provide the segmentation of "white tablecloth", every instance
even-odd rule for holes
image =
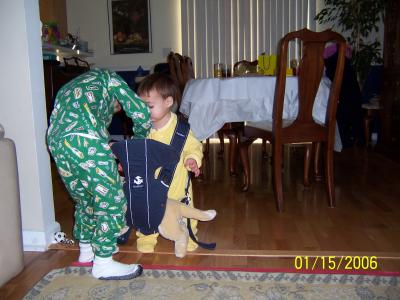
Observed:
[[[234,122],[250,121],[254,122],[266,120],[272,121],[272,115],[276,77],[262,76],[247,76],[243,77],[198,79],[193,79],[188,82],[184,91],[180,111],[189,117],[189,123],[194,134],[199,140],[203,140],[209,137],[219,130],[225,123]],[[287,77],[286,82],[285,96],[283,114],[283,119],[292,120],[296,118],[298,111],[298,90],[297,77]],[[321,82],[313,109],[313,116],[316,122],[323,124],[325,121],[326,106],[331,82],[328,78],[324,77]],[[342,147],[338,133],[336,129],[336,141],[335,150],[340,151]]]

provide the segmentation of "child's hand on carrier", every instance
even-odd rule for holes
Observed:
[[[184,165],[185,165],[186,169],[187,168],[196,175],[194,176],[197,177],[200,175],[200,170],[195,159],[189,158],[185,161]]]

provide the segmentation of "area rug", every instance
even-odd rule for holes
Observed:
[[[121,281],[102,281],[94,279],[91,275],[91,267],[69,267],[53,270],[43,277],[28,293],[23,299],[147,299],[242,299],[373,299],[400,299],[400,280],[399,273],[359,274],[340,274],[328,273],[324,274],[310,273],[292,273],[286,272],[253,270],[247,271],[236,269],[223,270],[219,269],[197,269],[185,267],[163,267],[145,266],[145,270],[142,276],[133,280]]]

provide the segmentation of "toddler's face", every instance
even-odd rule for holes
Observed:
[[[166,118],[170,113],[170,108],[172,105],[173,101],[171,97],[169,97],[166,99],[162,98],[162,96],[155,90],[151,90],[148,94],[144,94],[138,95],[148,104],[150,111],[151,117],[151,121],[155,124],[156,124]]]

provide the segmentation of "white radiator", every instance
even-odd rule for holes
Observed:
[[[22,234],[18,176],[15,146],[12,140],[4,138],[5,133],[2,125],[0,123],[0,286],[1,286],[19,273],[24,267],[23,255]]]

